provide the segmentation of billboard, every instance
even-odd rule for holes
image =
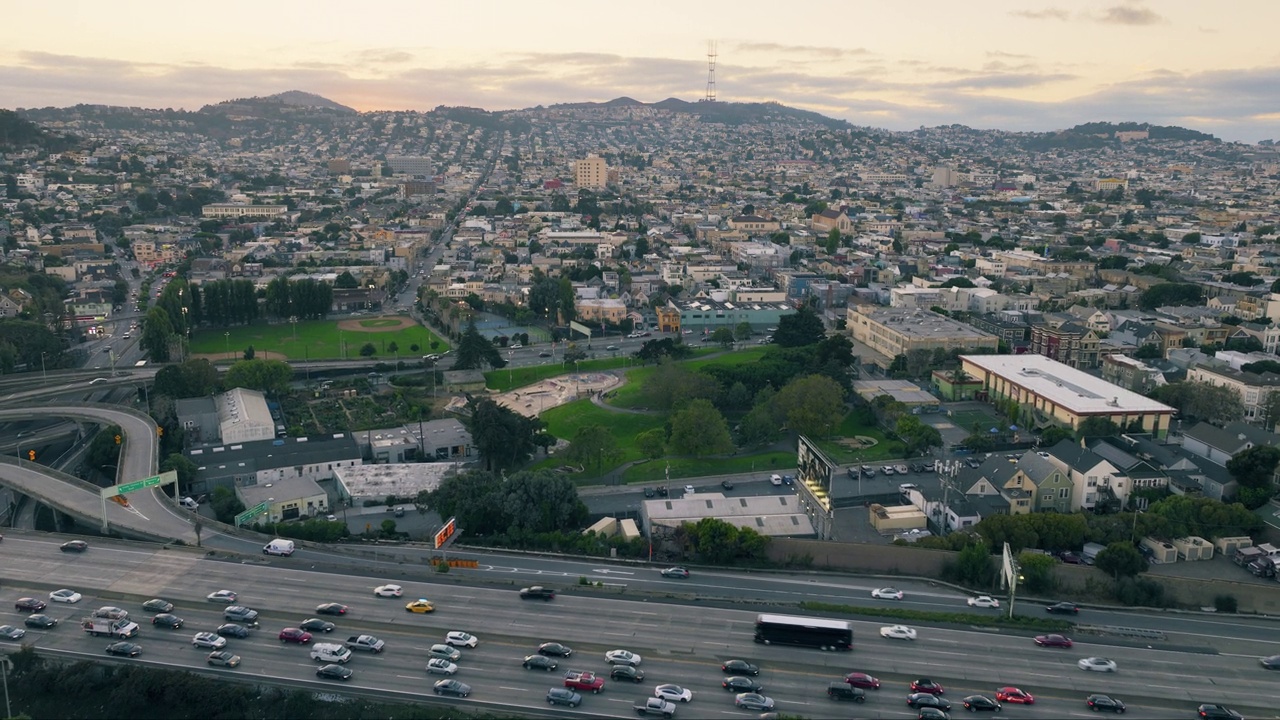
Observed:
[[[433,540],[434,549],[438,550],[448,545],[453,538],[456,532],[456,518],[450,517],[444,524],[434,535]]]
[[[798,480],[805,485],[821,499],[827,502],[832,490],[832,479],[838,468],[814,443],[804,436],[800,436],[798,442],[798,455],[797,459],[798,475]]]

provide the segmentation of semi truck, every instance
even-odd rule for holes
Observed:
[[[84,630],[94,636],[105,635],[121,638],[132,638],[139,634],[139,627],[137,623],[124,619],[116,619],[91,617],[83,620],[82,625]]]

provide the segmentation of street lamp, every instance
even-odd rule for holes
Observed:
[[[46,370],[45,363],[46,352],[41,352],[42,378],[42,385],[47,384],[47,374]]]
[[[229,360],[231,359],[229,348],[229,331],[224,331],[224,347]]]

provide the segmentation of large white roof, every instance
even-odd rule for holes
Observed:
[[[1130,413],[1174,413],[1174,408],[1133,392],[1041,355],[1026,354],[1022,355],[965,355],[960,358],[968,364],[981,368],[1054,403],[1078,415]]]

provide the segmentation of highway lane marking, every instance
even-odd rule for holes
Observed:
[[[506,686],[499,686],[499,689],[524,692],[529,692],[529,689],[525,688],[518,688]]]

